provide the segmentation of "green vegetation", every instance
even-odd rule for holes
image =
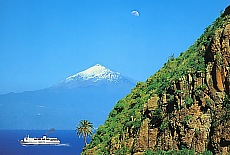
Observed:
[[[198,86],[195,88],[195,95],[201,97],[202,97],[202,92],[207,89],[207,85],[205,84]]]
[[[164,120],[160,126],[160,131],[164,131],[168,126],[169,120]]]
[[[187,107],[190,107],[192,105],[193,101],[194,100],[190,97],[186,97],[186,98],[185,102]]]
[[[192,117],[191,115],[187,115],[183,120],[181,123],[185,125],[187,125],[189,121]]]
[[[206,106],[209,107],[211,106],[211,100],[209,99],[205,99],[206,103]]]
[[[154,110],[153,116],[156,118],[161,120],[163,118],[162,114],[162,110],[159,106],[158,108]]]
[[[153,151],[151,150],[145,150],[144,154],[142,155],[153,155]]]
[[[86,120],[83,120],[79,122],[81,123],[76,127],[76,133],[79,137],[80,136],[82,135],[84,139],[85,145],[87,145],[86,137],[88,136],[92,136],[93,132],[93,126],[91,122],[90,124],[90,122]]]
[[[226,95],[224,99],[223,106],[224,113],[222,113],[222,115],[220,119],[220,121],[224,122],[225,124],[226,122],[226,121],[230,119],[230,99],[229,95]]]
[[[198,135],[199,133],[199,129],[197,128],[195,128],[195,134]]]
[[[202,155],[213,155],[213,153],[211,151],[207,150],[205,152],[204,151]]]
[[[180,150],[172,150],[166,151],[162,150],[154,151],[150,150],[146,150],[143,155],[193,155],[196,153],[192,150],[184,149]],[[207,150],[207,151],[204,152],[200,154],[199,153],[196,155],[212,155],[212,152]]]

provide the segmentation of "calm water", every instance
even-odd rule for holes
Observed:
[[[28,134],[32,137],[42,137],[44,133],[45,135],[46,130],[0,130],[0,155],[79,155],[81,152],[84,145],[84,142],[82,138],[77,137],[74,130],[62,130],[53,132],[47,135],[47,137],[56,137],[61,141],[61,145],[53,146],[35,146],[37,145],[29,146],[21,146],[19,142],[17,141],[22,139]]]

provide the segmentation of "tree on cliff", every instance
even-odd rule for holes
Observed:
[[[94,127],[93,127],[92,123],[87,120],[81,120],[79,124],[77,125],[76,130],[76,134],[79,136],[83,135],[82,136],[84,139],[85,145],[87,145],[86,137],[88,136],[92,136]]]

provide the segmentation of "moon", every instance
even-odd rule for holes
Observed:
[[[141,16],[140,15],[140,13],[138,11],[134,10],[130,13],[133,15],[137,17]]]

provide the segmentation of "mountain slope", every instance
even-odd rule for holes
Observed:
[[[62,129],[75,129],[75,125],[82,119],[86,119],[92,122],[96,128],[97,127],[104,122],[109,112],[118,100],[123,97],[134,87],[134,83],[123,77],[120,73],[114,72],[100,65],[95,65],[95,66],[69,77],[56,85],[52,87],[41,90],[24,92],[22,93],[13,93],[2,95],[0,95],[0,129],[47,129],[51,128]]]
[[[173,153],[186,154],[203,153],[226,154],[230,153],[230,80],[230,19],[227,8],[224,13],[211,25],[207,27],[204,33],[186,52],[181,54],[178,58],[170,57],[168,61],[159,71],[142,83],[138,83],[132,92],[118,102],[110,113],[104,125],[99,127],[90,144],[84,150],[82,154],[132,154],[136,155],[147,154]]]

